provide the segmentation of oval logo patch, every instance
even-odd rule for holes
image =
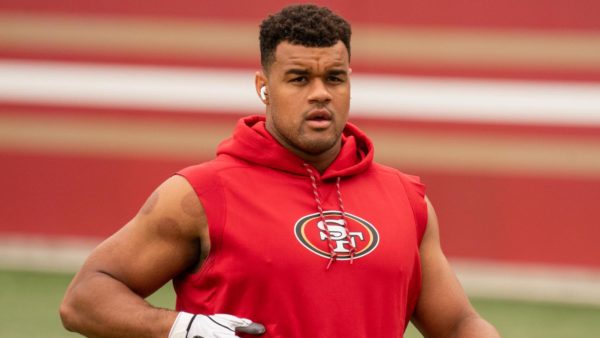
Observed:
[[[299,219],[296,223],[294,229],[296,237],[301,244],[310,251],[324,258],[330,258],[330,255],[327,243],[327,237],[326,230],[329,230],[331,240],[338,260],[350,260],[350,250],[353,244],[356,249],[354,258],[364,257],[370,253],[377,247],[379,240],[379,235],[375,227],[367,221],[350,213],[346,213],[345,219],[349,224],[347,225],[348,233],[344,228],[344,222],[341,211],[324,211],[325,225],[321,219],[319,213],[310,214]]]

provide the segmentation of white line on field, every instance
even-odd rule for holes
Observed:
[[[600,271],[590,269],[523,264],[453,259],[451,263],[466,292],[471,296],[557,302],[581,304],[600,305]],[[64,238],[52,239],[19,235],[5,236],[0,237],[0,269],[13,269],[62,272],[72,273],[78,270],[94,247],[100,243],[100,239]]]

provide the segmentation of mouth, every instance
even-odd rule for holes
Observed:
[[[311,111],[310,111],[306,117],[306,121],[308,122],[308,126],[314,129],[325,129],[329,127],[332,123],[333,116],[328,110],[324,109],[316,109]]]
[[[310,111],[306,117],[307,122],[308,121],[314,121],[318,122],[327,121],[331,121],[332,119],[332,115],[328,110],[324,109],[316,109],[311,111]]]

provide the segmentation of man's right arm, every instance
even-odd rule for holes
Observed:
[[[60,308],[60,313],[65,327],[69,330],[79,332],[89,337],[167,337],[172,324],[177,316],[177,312],[153,307],[143,299],[175,277],[196,267],[207,253],[210,245],[207,224],[204,211],[190,184],[181,176],[174,176],[162,184],[150,197],[135,217],[120,230],[97,247],[91,254],[70,284]]]

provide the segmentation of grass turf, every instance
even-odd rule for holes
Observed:
[[[63,330],[58,313],[58,307],[66,288],[72,277],[68,274],[0,270],[0,337],[16,338],[42,335],[46,338],[71,337],[79,336]],[[503,337],[524,338],[535,338],[539,337],[550,338],[587,338],[597,336],[600,331],[600,307],[582,306],[548,303],[533,303],[517,301],[482,299],[472,299],[473,304],[481,314],[498,328]],[[149,302],[160,307],[172,308],[174,304],[174,295],[170,284],[150,297]],[[409,327],[406,337],[411,338],[421,337],[414,328]]]

